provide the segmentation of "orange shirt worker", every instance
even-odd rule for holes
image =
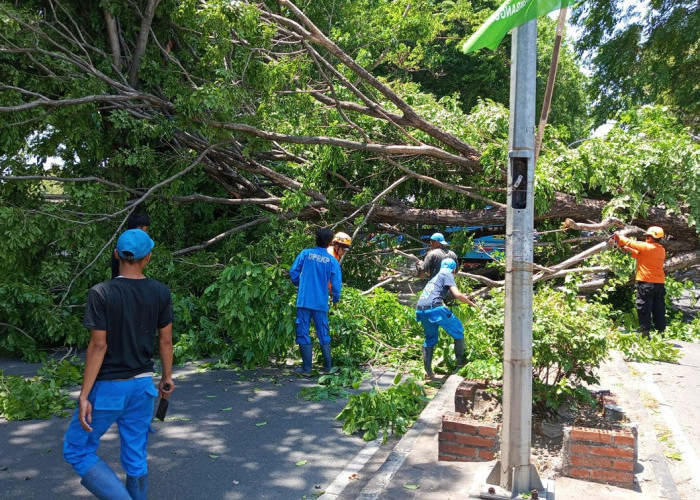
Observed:
[[[657,226],[651,226],[645,233],[645,242],[640,242],[615,233],[611,236],[621,249],[629,252],[637,261],[636,282],[636,307],[642,336],[648,338],[652,323],[658,332],[664,332],[666,327],[665,306],[665,281],[664,264],[666,252],[660,241],[665,235],[663,229]]]

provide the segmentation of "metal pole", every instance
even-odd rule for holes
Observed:
[[[534,142],[536,90],[535,85],[537,23],[533,20],[514,29],[512,37],[512,51],[510,101],[509,161],[507,182],[505,311],[503,397],[503,424],[500,462],[492,472],[487,481],[494,485],[498,476],[498,484],[515,496],[522,492],[543,488],[536,471],[530,462],[532,396],[532,282],[534,203],[533,189],[534,171]]]
[[[536,89],[536,54],[537,20],[532,20],[514,30],[513,36],[511,69],[509,153],[507,218],[506,227],[506,271],[505,288],[506,298],[504,352],[503,426],[502,434],[505,438],[501,450],[501,486],[516,494],[531,489],[531,473],[533,469],[530,463],[532,392],[532,284],[534,205],[533,187],[534,177],[534,140]]]

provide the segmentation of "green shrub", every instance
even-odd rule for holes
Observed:
[[[176,323],[174,330],[174,350],[176,363],[206,357],[220,357],[223,364],[237,362],[248,368],[267,364],[270,357],[284,358],[295,353],[296,288],[290,282],[287,270],[279,266],[244,261],[239,264],[227,267],[207,289],[200,300],[192,296],[174,297]],[[328,311],[335,365],[355,367],[370,360],[377,363],[398,366],[420,357],[420,329],[413,310],[399,303],[395,294],[379,289],[364,297],[359,290],[344,286],[339,306]],[[311,337],[315,343],[316,337],[312,330]]]
[[[557,407],[570,395],[578,397],[588,394],[578,389],[582,384],[594,384],[598,382],[595,372],[606,358],[608,350],[607,337],[612,328],[612,323],[609,319],[609,307],[576,297],[573,293],[557,291],[546,287],[539,290],[533,302],[533,372],[535,376],[535,386],[532,391],[537,397],[536,401],[543,402],[550,407]]]
[[[216,327],[221,334],[226,345],[222,353],[222,360],[227,363],[238,362],[247,368],[268,364],[270,356],[286,357],[294,345],[295,337],[295,310],[294,306],[295,290],[285,270],[277,266],[242,261],[238,264],[227,267],[215,282],[205,290],[204,299],[215,305],[216,311]]]
[[[67,416],[66,409],[75,407],[75,402],[69,399],[68,394],[61,388],[78,386],[82,383],[84,368],[84,363],[77,355],[70,358],[61,360],[47,359],[37,371],[37,376],[30,379],[18,376],[4,376],[0,370],[0,415],[9,420],[42,419],[47,419],[54,415]]]
[[[14,282],[0,286],[0,353],[18,357],[27,362],[37,362],[46,359],[42,349],[58,345],[86,345],[90,333],[81,326],[79,318],[67,308],[60,308],[55,305],[53,296],[44,288]]]
[[[0,415],[8,420],[47,419],[56,414],[63,416],[69,415],[66,409],[75,407],[75,402],[70,400],[66,392],[62,390],[59,383],[52,379],[46,379],[38,376],[28,379],[17,376],[4,376],[0,371]]]
[[[543,286],[533,294],[533,403],[557,407],[570,396],[580,397],[586,393],[579,388],[597,382],[595,372],[607,355],[607,336],[611,329],[608,306],[593,302],[588,302],[577,297],[568,290],[562,291]],[[503,290],[493,291],[490,299],[482,303],[480,311],[462,307],[454,309],[465,326],[465,352],[468,364],[458,372],[465,376],[477,378],[491,378],[502,375],[503,344],[505,325],[505,294]]]
[[[666,338],[696,343],[700,341],[700,316],[699,316],[688,322],[682,320],[682,319],[675,318],[668,322],[667,328],[663,335]]]
[[[173,305],[175,322],[173,328],[173,345],[174,364],[181,364],[188,361],[220,356],[225,350],[228,344],[225,337],[218,328],[215,320],[208,315],[206,301],[202,298],[198,298],[191,295],[181,296],[173,295]]]
[[[663,340],[660,335],[653,332],[649,339],[645,339],[638,333],[633,331],[619,330],[612,333],[610,337],[610,347],[621,352],[624,358],[629,361],[642,362],[646,362],[657,361],[675,363],[680,359],[680,352],[671,344]]]
[[[82,359],[77,356],[72,356],[71,358],[59,360],[49,359],[37,370],[37,374],[43,379],[49,379],[55,382],[58,387],[69,387],[81,385],[82,383],[84,371],[84,363]]]
[[[361,295],[361,291],[348,287],[344,287],[338,308],[331,310],[329,320],[333,345],[338,346],[342,356],[337,359],[345,364],[355,366],[370,361],[374,363],[397,367],[404,365],[407,360],[417,360],[420,356],[420,347],[422,340],[422,330],[419,323],[415,322],[415,311],[399,303],[396,295],[380,288],[367,295]]]
[[[465,354],[466,366],[459,371],[460,375],[471,378],[498,379],[502,378],[503,343],[504,333],[504,295],[502,291],[497,291],[487,300],[479,301],[479,309],[463,305],[451,309],[461,321],[465,328]],[[446,349],[445,358],[449,360],[448,369],[452,367],[454,355],[450,349],[452,342],[450,337]],[[442,342],[443,335],[441,333],[440,337]]]
[[[351,388],[358,389],[362,381],[370,376],[369,372],[360,370],[356,368],[334,366],[330,373],[322,375],[319,377],[317,386],[309,387],[305,387],[300,390],[300,395],[303,399],[315,401],[326,400],[330,400],[334,401],[340,398],[347,398],[351,395],[345,388]]]

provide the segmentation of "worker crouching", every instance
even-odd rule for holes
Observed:
[[[439,271],[425,286],[416,305],[416,320],[421,322],[424,330],[423,357],[426,379],[431,379],[435,376],[432,367],[432,360],[434,348],[438,341],[438,331],[441,326],[454,340],[454,348],[457,367],[464,364],[464,328],[460,320],[445,305],[444,300],[448,293],[461,302],[476,306],[470,299],[456,287],[455,276],[457,269],[457,262],[451,258],[444,258],[441,263]]]

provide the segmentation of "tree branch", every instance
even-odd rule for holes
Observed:
[[[609,217],[598,223],[579,223],[570,218],[566,218],[561,226],[565,230],[571,229],[576,230],[594,231],[607,230],[611,228],[624,228],[626,225],[620,219],[613,217]]]
[[[107,29],[107,33],[112,57],[112,64],[117,72],[121,72],[122,66],[120,45],[116,19],[112,15],[110,11],[105,7],[103,7],[103,11]]]
[[[398,108],[414,127],[426,133],[458,151],[473,164],[478,164],[479,152],[454,136],[439,129],[423,119],[404,101],[386,85],[382,83],[368,71],[358,64],[318,29],[308,17],[289,0],[279,0],[281,5],[285,6],[299,19],[307,30],[299,30],[298,34],[323,47],[366,82],[376,89]]]
[[[321,136],[296,136],[262,130],[244,123],[226,123],[201,119],[196,119],[192,121],[216,128],[241,132],[264,139],[288,143],[312,145],[325,145],[336,146],[350,150],[367,151],[387,155],[422,156],[437,159],[445,162],[462,166],[469,168],[473,165],[473,161],[462,156],[455,155],[437,147],[428,145],[415,146],[391,144],[369,144],[335,137]]]
[[[17,181],[22,181],[41,180],[55,182],[95,182],[126,191],[132,194],[139,196],[143,195],[143,190],[138,190],[94,176],[75,178],[68,177],[46,176],[37,175],[17,176],[7,175],[9,176],[0,175],[0,180]]]
[[[136,88],[138,79],[138,73],[142,57],[145,52],[152,22],[159,0],[149,0],[142,18],[142,21],[129,73],[129,82],[132,87]]]
[[[173,257],[181,256],[195,251],[202,250],[210,246],[223,240],[232,234],[238,232],[249,229],[251,228],[270,221],[272,217],[262,217],[264,218],[259,218],[244,224],[237,226],[219,234],[203,243],[173,252]]]
[[[88,103],[107,102],[112,103],[129,102],[137,100],[143,100],[148,101],[151,105],[155,105],[160,107],[171,108],[170,104],[165,102],[150,95],[137,92],[127,92],[127,93],[115,95],[90,95],[77,98],[69,98],[57,100],[39,96],[35,100],[18,105],[12,106],[0,106],[0,113],[25,111],[40,107],[47,108],[54,108],[83,105]],[[0,85],[0,90],[12,90],[26,94],[34,94],[22,89],[5,85]]]
[[[14,329],[18,331],[30,340],[36,343],[36,340],[23,330],[20,328],[16,326],[9,324],[0,322],[0,326],[5,326]]]
[[[183,176],[200,164],[207,154],[220,144],[213,144],[198,156],[192,163],[182,170],[169,178],[162,181],[156,184],[150,188],[128,207],[118,211],[112,216],[126,212],[133,213],[139,205],[147,199],[153,192],[162,187],[171,183],[177,179]],[[77,278],[94,264],[99,258],[105,250],[116,238],[122,226],[126,223],[126,218],[112,236],[103,246],[89,264],[75,274],[68,285],[64,294],[60,301],[59,306],[66,300],[71,289]]]

